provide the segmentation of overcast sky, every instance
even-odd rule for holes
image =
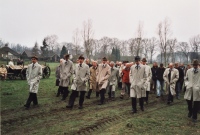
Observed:
[[[35,41],[38,41],[39,45],[42,45],[42,41],[45,36],[55,34],[59,38],[58,42],[72,42],[73,31],[77,28],[81,29],[83,21],[90,19],[93,21],[93,28],[95,31],[94,38],[99,39],[105,36],[112,38],[116,37],[123,41],[133,37],[137,28],[139,21],[143,21],[144,25],[145,37],[148,38],[154,37],[158,38],[156,31],[159,22],[164,20],[168,16],[172,22],[172,29],[173,33],[171,37],[181,41],[188,42],[190,37],[200,34],[200,0],[0,0],[0,39],[16,44],[26,45],[30,47],[34,45]]]

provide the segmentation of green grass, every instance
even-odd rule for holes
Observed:
[[[55,72],[52,73],[49,79],[42,79],[40,85],[38,95],[37,93],[39,105],[36,107],[31,106],[27,111],[23,107],[29,95],[26,80],[8,80],[4,82],[0,81],[1,101],[1,134],[16,134],[20,135],[27,134],[35,134],[40,135],[53,134],[85,134],[104,135],[145,134],[167,134],[165,135],[174,134],[200,134],[200,120],[196,124],[192,123],[192,119],[187,117],[188,111],[186,102],[183,98],[183,93],[181,93],[181,100],[175,100],[171,105],[167,105],[166,96],[163,101],[161,98],[157,99],[155,94],[150,94],[150,103],[144,106],[145,112],[141,112],[138,104],[138,114],[130,114],[131,108],[131,101],[127,96],[122,100],[119,98],[120,94],[120,90],[116,89],[116,100],[114,101],[108,100],[106,95],[106,101],[104,105],[98,106],[99,99],[95,98],[95,93],[92,92],[91,99],[85,99],[82,111],[78,109],[78,105],[79,99],[77,98],[74,105],[74,107],[71,111],[65,108],[68,103],[71,92],[65,101],[60,101],[61,97],[55,97],[58,88],[55,84]],[[55,68],[57,64],[52,63],[48,65]]]

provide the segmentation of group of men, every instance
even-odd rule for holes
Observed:
[[[79,99],[79,109],[83,108],[84,99],[87,89],[87,84],[89,84],[89,90],[86,96],[89,100],[92,92],[96,92],[96,98],[100,95],[100,99],[99,106],[104,104],[106,90],[108,94],[108,98],[111,98],[114,102],[115,98],[115,89],[117,85],[122,87],[121,92],[120,98],[123,99],[127,89],[128,96],[132,101],[132,114],[137,113],[137,104],[136,100],[138,97],[139,101],[140,109],[144,112],[144,100],[148,105],[148,96],[151,89],[156,89],[157,84],[157,97],[165,95],[163,89],[165,83],[166,85],[166,92],[168,95],[168,104],[173,103],[173,97],[176,96],[179,100],[179,91],[183,80],[179,78],[181,77],[180,72],[184,71],[185,81],[185,94],[184,98],[187,100],[189,113],[188,112],[188,117],[193,117],[193,122],[197,122],[197,113],[200,108],[200,69],[198,60],[193,60],[192,64],[190,65],[184,70],[179,70],[176,68],[180,68],[176,62],[175,65],[175,69],[173,63],[169,63],[168,68],[164,68],[162,63],[158,69],[157,64],[158,63],[154,63],[153,68],[147,65],[145,57],[141,60],[139,56],[136,56],[134,60],[136,64],[132,63],[124,62],[123,63],[117,62],[116,66],[113,61],[109,62],[106,57],[103,57],[100,65],[97,61],[92,61],[91,65],[87,59],[85,64],[84,62],[85,58],[82,54],[78,59],[75,65],[73,63],[69,58],[70,57],[67,53],[64,57],[66,59],[61,59],[60,64],[56,70],[56,85],[59,86],[57,96],[61,93],[63,94],[62,100],[65,100],[69,93],[69,86],[71,86],[71,93],[68,104],[65,108],[73,108],[74,102],[77,96]],[[26,73],[27,80],[30,94],[26,104],[24,106],[29,109],[32,100],[34,105],[38,105],[37,97],[36,93],[38,92],[39,83],[42,76],[42,67],[37,62],[38,59],[37,56],[32,56],[32,64],[28,65]],[[73,74],[72,83],[71,82],[71,77]],[[177,84],[180,84],[178,87]],[[193,66],[191,69],[191,65]],[[80,94],[78,97],[78,93]]]

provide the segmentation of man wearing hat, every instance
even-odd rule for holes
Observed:
[[[73,73],[73,62],[69,60],[70,55],[69,54],[65,54],[67,55],[64,55],[65,61],[64,59],[60,65],[60,81],[59,85],[61,89],[62,92],[63,90],[63,96],[61,100],[65,100],[68,95],[69,92],[68,87],[71,83],[71,77]]]
[[[199,61],[196,59],[194,59],[192,63],[193,68],[189,69],[186,74],[185,82],[186,90],[184,97],[187,101],[189,113],[188,114],[189,119],[191,117],[193,118],[193,122],[197,122],[197,113],[199,109],[200,101],[200,68],[198,67],[199,65]]]
[[[108,58],[104,57],[102,59],[102,64],[99,65],[96,72],[97,73],[97,77],[96,79],[98,87],[100,91],[100,95],[101,97],[99,105],[102,105],[104,101],[105,97],[106,88],[108,83],[108,78],[109,78],[111,74],[111,70],[109,65],[107,63],[107,59]]]
[[[132,109],[134,109],[130,112],[133,114],[137,112],[136,103],[136,98],[139,98],[140,106],[142,111],[144,111],[143,104],[144,103],[143,98],[147,96],[146,95],[145,85],[147,82],[147,75],[145,66],[140,64],[140,58],[141,57],[137,56],[135,58],[135,65],[132,66],[130,70],[130,82],[131,86],[130,91],[130,96],[132,99]]]
[[[37,95],[36,95],[38,91],[40,80],[42,77],[42,67],[41,65],[37,63],[38,59],[38,58],[36,55],[30,58],[32,59],[32,64],[29,65],[26,71],[26,76],[29,88],[29,97],[25,105],[24,106],[24,107],[29,108],[32,101],[33,101],[33,105],[37,105],[38,103],[37,99]]]
[[[80,64],[78,65],[77,66],[75,70],[74,69],[73,77],[73,81],[74,85],[76,88],[76,90],[72,90],[72,93],[71,93],[68,106],[65,107],[70,108],[72,108],[74,104],[74,102],[78,92],[80,92],[79,105],[79,107],[77,108],[82,109],[83,107],[84,97],[87,90],[87,82],[90,76],[90,70],[88,65],[84,63],[83,63],[85,58],[84,57],[82,54],[80,57],[79,55],[79,60]]]
[[[146,64],[147,61],[145,57],[144,59],[143,57],[142,62],[141,64],[145,66],[145,68],[147,76],[147,80],[145,85],[146,91],[146,96],[145,100],[148,105],[149,100],[148,102],[148,97],[150,90],[151,80],[152,76],[151,67],[147,65]]]

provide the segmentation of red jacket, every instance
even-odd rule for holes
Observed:
[[[123,77],[122,81],[126,83],[130,83],[129,80],[130,67],[129,70],[127,70],[125,69],[127,68],[123,69],[122,74],[123,72]]]

